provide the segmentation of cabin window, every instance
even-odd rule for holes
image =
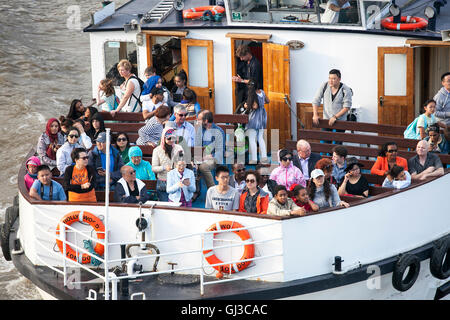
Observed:
[[[326,25],[330,24],[335,25],[361,25],[360,8],[360,0],[275,0],[225,0],[229,2],[231,22],[250,22],[263,23],[286,24],[321,24]],[[332,10],[331,4],[335,4],[344,9],[338,12]]]
[[[126,59],[130,61],[133,67],[132,69],[132,73],[137,74],[138,67],[137,62],[137,48],[135,42],[106,41],[104,45],[105,66],[106,78],[114,80],[114,86],[119,86],[124,80],[124,78],[120,76],[117,67],[118,62],[123,59]]]

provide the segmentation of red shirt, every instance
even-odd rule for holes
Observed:
[[[292,199],[297,206],[302,207],[304,208],[306,212],[310,212],[312,211],[311,204],[310,206],[309,202],[305,203],[303,203],[299,201],[294,197]]]

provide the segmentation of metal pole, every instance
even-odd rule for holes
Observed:
[[[110,155],[110,128],[106,128],[106,165],[105,188],[105,228],[104,251],[104,259],[105,281],[105,300],[109,300],[109,274],[108,270],[109,270],[108,266],[109,250],[108,246],[109,230],[109,201],[110,179],[110,160],[111,162]]]

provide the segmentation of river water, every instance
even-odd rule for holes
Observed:
[[[85,104],[92,97],[90,63],[89,35],[81,30],[90,23],[90,13],[101,9],[101,0],[54,0],[50,1],[34,0],[23,0],[9,1],[1,0],[0,5],[0,131],[0,223],[3,223],[6,208],[12,205],[13,198],[17,193],[17,173],[31,147],[35,147],[39,136],[45,129],[45,125],[48,118],[67,114],[71,100],[81,97]],[[0,299],[40,299],[40,296],[32,283],[15,271],[13,263],[5,260],[0,249]],[[127,2],[126,0],[115,1],[117,7]]]

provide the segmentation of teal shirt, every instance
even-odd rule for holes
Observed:
[[[130,166],[136,170],[136,178],[140,179],[141,180],[156,180],[156,178],[151,166],[150,162],[143,160],[141,160],[140,164],[137,166],[130,161],[125,165]]]

